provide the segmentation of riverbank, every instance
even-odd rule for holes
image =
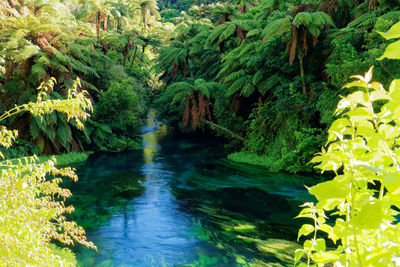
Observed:
[[[83,152],[71,152],[63,154],[53,155],[39,156],[39,162],[41,163],[49,160],[53,158],[55,158],[57,167],[64,167],[72,164],[81,163],[85,162],[90,154],[94,154],[93,153],[92,151],[85,151]]]
[[[228,155],[227,158],[231,161],[238,163],[243,163],[248,164],[254,166],[261,167],[266,169],[270,172],[281,172],[294,173],[292,174],[299,173],[312,173],[312,166],[302,166],[286,164],[284,163],[288,161],[288,159],[278,158],[267,155],[258,155],[253,153],[247,152],[235,152]]]

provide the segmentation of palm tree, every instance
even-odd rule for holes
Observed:
[[[326,25],[330,25],[335,26],[335,25],[331,18],[325,13],[320,11],[312,12],[314,9],[314,5],[308,4],[310,5],[300,5],[292,8],[292,14],[283,18],[275,20],[266,25],[263,32],[263,42],[277,36],[281,36],[287,34],[290,36],[288,44],[290,53],[289,58],[289,64],[292,64],[296,55],[299,60],[303,92],[305,94],[307,93],[304,70],[304,58],[307,54],[308,50],[308,45],[307,38],[310,33],[313,40],[313,47],[317,44],[319,35],[320,35]]]

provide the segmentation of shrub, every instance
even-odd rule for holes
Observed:
[[[144,90],[133,80],[123,80],[125,81],[112,83],[111,87],[106,92],[102,93],[98,103],[96,104],[94,114],[94,119],[98,122],[106,124],[110,126],[112,131],[118,133],[124,133],[129,132],[133,134],[140,124],[139,118],[144,114],[144,101],[143,97],[139,95],[140,90]]]
[[[37,156],[11,160],[4,160],[0,162],[0,242],[0,257],[3,264],[7,266],[32,266],[46,264],[50,266],[67,266],[77,264],[73,255],[68,249],[60,249],[48,243],[52,240],[57,240],[65,244],[72,244],[76,242],[95,249],[94,243],[86,241],[84,230],[72,221],[67,221],[64,214],[73,212],[73,206],[64,206],[64,200],[71,195],[70,190],[58,187],[62,181],[61,177],[69,177],[76,181],[77,177],[71,168],[56,169],[54,159],[39,163]],[[79,83],[75,83],[74,88],[69,90],[68,99],[64,100],[45,100],[47,93],[40,91],[37,102],[17,106],[0,116],[0,122],[13,115],[26,111],[41,117],[55,110],[67,114],[68,118],[74,120],[79,127],[83,127],[81,119],[85,120],[89,115],[85,112],[92,109],[91,103],[85,96],[85,92],[76,92]],[[9,149],[17,137],[18,131],[10,131],[2,127],[0,133],[0,145]],[[55,81],[51,80],[48,84],[41,86],[41,88],[52,87]]]
[[[311,161],[320,165],[316,166],[323,171],[334,171],[336,175],[332,180],[321,183],[309,188],[309,192],[315,196],[318,201],[316,205],[312,203],[305,203],[304,208],[298,217],[313,218],[313,224],[304,224],[299,231],[299,237],[313,233],[312,238],[305,240],[303,248],[296,251],[295,259],[296,263],[306,253],[308,266],[314,261],[319,267],[332,262],[337,266],[394,266],[400,254],[400,224],[396,216],[400,207],[400,151],[399,147],[400,133],[400,80],[394,80],[387,92],[379,82],[371,82],[372,68],[363,76],[354,76],[357,80],[346,85],[346,87],[358,87],[362,89],[350,94],[339,102],[335,112],[341,116],[334,121],[329,129],[328,146]],[[339,246],[334,250],[327,250],[325,238],[316,238],[320,231],[325,232],[332,241]],[[333,226],[327,223],[327,214],[333,215]]]

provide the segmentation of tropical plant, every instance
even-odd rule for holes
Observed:
[[[207,119],[210,121],[212,120],[212,114],[210,108],[210,98],[214,95],[216,90],[222,90],[222,86],[216,82],[208,82],[203,79],[196,79],[188,78],[186,80],[172,84],[166,89],[166,94],[173,96],[171,102],[171,106],[179,102],[184,101],[185,103],[185,107],[183,115],[183,123],[186,128],[187,125],[191,119],[193,129],[196,129],[200,123]]]
[[[142,19],[143,28],[143,32],[146,33],[147,31],[147,29],[150,25],[149,21],[149,17],[152,15],[155,16],[156,19],[160,19],[160,15],[158,11],[158,9],[157,2],[153,0],[139,0],[138,3],[140,8]]]
[[[308,50],[308,34],[311,34],[314,46],[317,44],[319,36],[327,24],[334,26],[335,25],[331,18],[326,13],[319,11],[314,12],[314,6],[310,4],[308,5],[302,4],[302,5],[291,7],[291,15],[271,22],[264,28],[263,35],[263,42],[274,37],[289,34],[290,37],[288,43],[288,47],[290,52],[289,57],[289,63],[292,64],[295,58],[296,54],[300,64],[300,74],[302,81],[303,94],[307,94],[307,88],[305,80],[304,63],[304,57],[307,56]]]
[[[103,20],[103,30],[106,31],[107,29],[108,21],[108,17],[113,18],[112,12],[112,6],[110,2],[109,1],[101,0],[92,0],[90,1],[91,7],[91,11],[87,14],[86,19],[88,21],[92,21],[92,22],[96,27],[97,40],[100,45],[101,40],[100,39],[100,33],[101,23]]]

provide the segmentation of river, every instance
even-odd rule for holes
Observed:
[[[311,199],[303,186],[316,183],[316,178],[278,173],[269,173],[265,169],[247,165],[234,163],[227,160],[220,139],[200,139],[167,136],[167,128],[156,121],[154,112],[150,112],[142,131],[143,149],[119,153],[95,153],[83,164],[77,166],[79,182],[69,185],[74,196],[71,200],[76,209],[74,219],[87,230],[87,237],[97,245],[98,252],[81,247],[75,248],[79,266],[292,266],[293,251],[300,246],[296,243],[297,230],[304,221],[293,219],[298,213],[300,204]]]

